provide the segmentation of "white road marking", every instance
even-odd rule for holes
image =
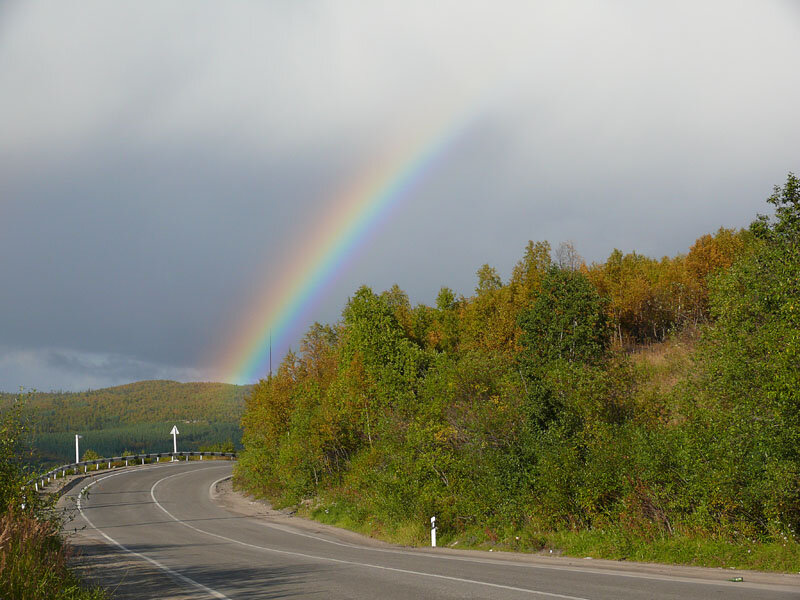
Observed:
[[[155,495],[155,489],[163,481],[189,473],[185,472],[167,476],[155,482],[151,488],[150,494],[154,504],[173,520],[199,533],[232,543],[268,552],[322,561],[400,573],[477,585],[566,600],[589,600],[584,598],[536,590],[456,577],[371,564],[283,550],[251,544],[200,529],[176,517],[160,504]]]
[[[87,523],[110,543],[124,551],[153,564],[174,578],[186,584],[193,586],[198,589],[219,600],[231,600],[231,599],[217,591],[210,588],[172,569],[152,558],[128,548],[108,535],[93,524],[93,523],[84,512],[81,503],[81,497],[87,489],[103,480],[126,473],[124,472],[118,472],[95,480],[83,487],[80,492],[77,499],[77,506],[80,513]],[[165,467],[150,467],[143,469],[146,470]],[[137,471],[142,470],[140,467]]]

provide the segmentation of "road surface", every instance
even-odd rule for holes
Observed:
[[[395,547],[305,523],[302,528],[283,521],[233,512],[214,498],[217,483],[231,475],[231,461],[199,461],[153,465],[99,474],[78,484],[61,501],[75,504],[75,517],[66,529],[78,529],[74,543],[86,554],[81,564],[99,581],[112,585],[121,598],[210,598],[235,600],[260,598],[373,599],[442,599],[621,600],[638,598],[683,600],[717,598],[729,600],[758,598],[762,600],[800,598],[800,576],[744,574],[745,582],[726,582],[732,575],[722,570],[626,566],[599,568],[600,562],[481,552],[456,552],[446,549],[415,549]]]

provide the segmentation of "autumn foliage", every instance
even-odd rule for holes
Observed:
[[[364,286],[355,292],[336,325],[313,325],[296,353],[289,353],[274,376],[260,381],[250,394],[242,422],[245,448],[235,475],[240,486],[282,504],[329,502],[380,531],[406,523],[422,538],[428,517],[436,514],[445,536],[477,532],[478,537],[535,538],[535,531],[593,531],[609,528],[646,540],[682,535],[703,535],[735,540],[792,538],[800,523],[800,402],[799,396],[800,303],[800,197],[796,178],[792,175],[769,199],[777,208],[775,219],[760,218],[747,230],[722,229],[699,238],[685,254],[655,259],[614,249],[604,263],[584,264],[570,243],[553,250],[547,242],[529,242],[507,282],[488,264],[478,269],[475,293],[463,297],[443,287],[434,306],[412,305],[398,286],[379,294]]]

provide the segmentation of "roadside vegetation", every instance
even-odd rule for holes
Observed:
[[[60,535],[60,523],[52,506],[54,499],[35,493],[32,487],[24,485],[31,473],[27,471],[29,433],[26,426],[23,409],[25,399],[20,396],[14,403],[0,411],[0,598],[19,600],[103,600],[109,596],[101,589],[84,585],[66,566],[71,551]]]
[[[434,306],[413,305],[398,286],[379,294],[364,286],[356,291],[336,325],[313,325],[296,353],[289,352],[275,375],[254,386],[242,420],[244,448],[234,476],[238,486],[279,506],[296,506],[315,518],[406,544],[427,544],[430,516],[437,515],[440,545],[562,553],[581,556],[790,571],[800,571],[800,181],[792,173],[768,200],[775,216],[758,216],[746,230],[721,229],[698,239],[685,254],[657,259],[614,250],[604,263],[586,265],[569,243],[553,252],[547,242],[530,242],[507,282],[486,264],[478,270],[475,294],[464,298],[443,287]]]

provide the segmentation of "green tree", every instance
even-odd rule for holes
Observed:
[[[502,280],[496,270],[496,269],[487,264],[483,264],[477,272],[478,284],[476,288],[476,292],[478,295],[489,292],[499,290],[502,286]]]
[[[597,363],[604,359],[609,339],[605,311],[605,302],[584,274],[579,271],[550,267],[542,282],[540,292],[532,307],[520,315],[519,322],[523,332],[521,342],[524,348],[520,356],[523,366],[536,371],[541,365],[557,360],[572,362]]]
[[[775,218],[761,217],[752,224],[751,231],[755,236],[741,257],[726,271],[713,278],[710,285],[710,307],[713,323],[706,331],[698,358],[698,375],[689,391],[697,400],[696,426],[698,439],[711,438],[709,454],[715,457],[715,467],[707,470],[711,482],[705,481],[704,487],[714,486],[726,499],[726,508],[717,520],[756,522],[761,530],[778,528],[778,522],[800,532],[800,349],[800,197],[797,179],[790,173],[785,186],[777,189],[768,201],[777,207]]]
[[[86,449],[81,458],[81,461],[87,461],[96,460],[102,458],[97,452],[92,449]]]
[[[791,251],[796,252],[800,239],[800,179],[790,172],[783,187],[775,186],[772,194],[766,201],[775,206],[775,220],[770,220],[768,216],[760,215],[757,221],[751,226],[751,230],[760,238],[767,239],[784,246]]]
[[[30,456],[30,435],[25,412],[26,397],[20,393],[11,405],[0,411],[0,514],[16,506],[37,504],[29,488],[25,487],[26,480],[30,475],[25,464],[25,455]]]
[[[551,265],[552,261],[550,244],[545,241],[534,242],[530,240],[526,246],[523,257],[515,266],[512,272],[510,283],[514,289],[515,305],[521,308],[526,307],[532,302],[538,292],[542,279]]]
[[[477,271],[478,284],[475,290],[476,294],[464,307],[463,314],[462,342],[465,350],[478,350],[495,353],[502,353],[512,356],[515,350],[518,335],[517,318],[517,308],[514,303],[514,287],[504,286],[500,277],[495,269],[486,264]]]
[[[346,362],[356,359],[360,361],[370,382],[375,401],[378,406],[388,407],[392,406],[401,407],[406,405],[413,399],[418,380],[426,364],[424,352],[408,338],[407,333],[399,322],[394,309],[385,296],[379,296],[363,285],[348,303],[343,313],[344,323],[343,355]]]

